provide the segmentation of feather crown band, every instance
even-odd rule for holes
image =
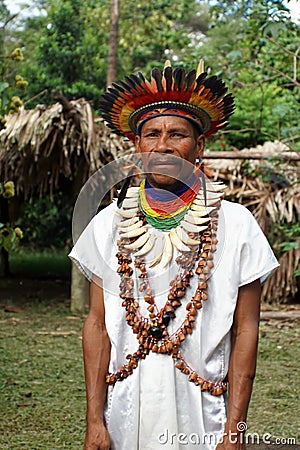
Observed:
[[[183,117],[197,125],[206,137],[210,136],[226,125],[234,109],[234,100],[231,94],[226,95],[227,89],[224,82],[215,76],[207,78],[207,73],[194,70],[187,73],[182,67],[174,69],[168,64],[163,71],[156,68],[152,70],[150,82],[147,80],[141,72],[127,76],[124,81],[119,81],[111,85],[100,101],[100,109],[108,127],[118,134],[127,137],[133,142],[143,123],[155,117],[165,115],[173,115]],[[203,63],[198,65],[202,71]]]

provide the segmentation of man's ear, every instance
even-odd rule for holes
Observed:
[[[140,153],[141,152],[140,147],[140,137],[139,135],[135,135],[135,143],[134,141],[136,153]]]
[[[197,139],[198,155],[201,159],[203,158],[205,143],[205,138],[203,134],[200,134]]]

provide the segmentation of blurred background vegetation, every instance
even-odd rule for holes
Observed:
[[[223,78],[236,98],[236,111],[228,128],[207,142],[207,148],[213,151],[252,148],[270,141],[281,141],[289,151],[300,152],[299,113],[300,89],[299,70],[299,23],[291,18],[288,2],[260,0],[215,1],[175,0],[171,3],[163,0],[127,0],[120,3],[118,12],[117,79],[131,72],[142,71],[149,74],[153,65],[162,68],[166,59],[191,69],[197,66],[199,58],[203,56],[208,72]],[[53,90],[61,92],[69,101],[85,98],[91,105],[94,117],[97,122],[99,98],[106,88],[109,67],[110,17],[111,6],[117,0],[31,0],[21,4],[21,12],[15,14],[10,12],[4,1],[0,1],[0,118],[3,137],[5,133],[7,114],[16,114],[20,109],[32,110],[42,104],[48,107],[54,103]],[[35,252],[47,250],[67,253],[71,245],[71,216],[76,192],[66,189],[65,181],[59,178],[54,189],[32,190],[29,197],[26,193],[26,180],[19,184],[15,173],[16,200],[18,204],[9,215],[7,203],[13,201],[0,195],[0,233],[7,248],[17,258],[20,239],[11,232],[8,238],[4,229],[9,221],[12,229],[18,228],[23,232],[21,260],[25,250]],[[277,223],[274,235],[268,230],[278,255],[290,250],[299,250],[299,193],[295,190],[292,220],[283,219]],[[274,182],[274,170],[263,171],[259,175],[267,183],[274,185],[275,192],[279,185]],[[243,173],[253,179],[258,178],[257,172],[243,163]],[[276,162],[276,176],[285,178],[286,165],[282,170],[280,160]],[[0,140],[0,161],[10,151]],[[0,179],[2,186],[10,179],[3,168]],[[289,184],[300,186],[297,176]],[[34,165],[40,156],[35,154]],[[291,162],[291,167],[298,164]]]

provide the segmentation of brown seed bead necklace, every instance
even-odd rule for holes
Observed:
[[[200,233],[188,233],[193,239],[198,238],[200,246],[189,246],[190,252],[181,252],[176,260],[181,270],[171,282],[167,302],[160,310],[157,305],[150,284],[144,257],[135,257],[134,264],[139,273],[138,277],[141,281],[139,285],[139,291],[143,293],[145,302],[148,304],[149,318],[143,316],[139,309],[139,303],[134,297],[134,280],[132,279],[133,269],[130,265],[132,261],[132,250],[124,247],[135,240],[121,237],[118,243],[118,251],[117,255],[119,266],[117,271],[121,277],[120,286],[120,297],[126,312],[126,321],[136,335],[139,343],[138,351],[126,356],[127,362],[117,372],[106,375],[106,382],[111,385],[128,377],[138,365],[139,361],[146,358],[150,351],[159,353],[172,355],[175,362],[175,367],[188,376],[188,380],[201,387],[201,391],[207,391],[214,395],[222,395],[227,389],[225,381],[213,382],[202,378],[196,371],[192,369],[182,356],[180,350],[181,345],[187,334],[192,334],[198,312],[202,307],[202,301],[207,300],[207,282],[209,278],[210,272],[214,265],[213,260],[213,254],[216,250],[217,239],[216,234],[218,223],[218,213],[217,208],[210,216],[210,222],[206,230]],[[177,330],[170,335],[168,331],[169,322],[176,317],[176,309],[182,306],[182,301],[190,284],[190,280],[194,275],[194,269],[197,261],[196,275],[198,275],[198,282],[194,297],[186,304],[187,315]],[[146,226],[146,219],[139,210],[139,218]]]

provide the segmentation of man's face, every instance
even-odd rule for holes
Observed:
[[[143,161],[148,180],[153,187],[162,188],[169,190],[174,189],[178,184],[178,180],[184,181],[188,179],[191,175],[194,164],[197,157],[202,156],[204,145],[204,136],[197,134],[197,131],[189,121],[183,118],[175,116],[160,116],[147,121],[142,127],[140,136],[136,136],[135,143],[137,153],[142,153],[141,157]]]

